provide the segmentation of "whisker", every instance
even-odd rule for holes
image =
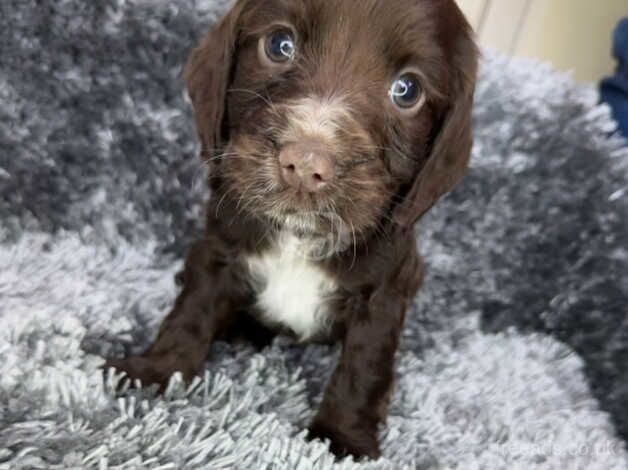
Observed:
[[[355,228],[352,222],[350,222],[351,228],[351,232],[353,239],[353,256],[351,264],[349,268],[349,271],[353,269],[357,260],[357,240],[355,230]]]
[[[227,197],[230,193],[235,191],[235,188],[229,187],[225,192],[217,204],[215,214],[216,218],[218,218],[221,207]]]
[[[257,161],[257,159],[251,156],[246,155],[242,155],[234,153],[235,154],[226,154],[220,155],[207,159],[203,160],[204,163],[208,164],[215,161],[221,161],[225,159],[225,158],[232,159],[248,160],[253,161]]]

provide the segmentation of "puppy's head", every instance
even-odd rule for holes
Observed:
[[[186,78],[205,155],[209,155],[228,192],[254,213],[283,224],[290,220],[303,226],[318,227],[316,214],[332,212],[359,233],[374,230],[386,219],[408,228],[462,178],[467,168],[471,145],[471,112],[477,65],[477,52],[470,27],[453,0],[240,0],[192,54],[186,69]]]

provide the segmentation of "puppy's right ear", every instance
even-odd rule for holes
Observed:
[[[199,46],[192,51],[184,70],[184,77],[189,95],[193,104],[197,129],[202,145],[202,155],[210,155],[222,150],[228,138],[224,131],[225,105],[227,90],[231,78],[232,60],[235,52],[238,35],[238,22],[247,0],[239,0],[226,16],[208,33]]]

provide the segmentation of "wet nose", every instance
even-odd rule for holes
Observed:
[[[321,190],[334,180],[335,174],[335,164],[333,156],[321,145],[305,142],[303,143],[295,143],[286,145],[280,153],[279,158],[282,176],[285,182],[291,187],[313,193]]]

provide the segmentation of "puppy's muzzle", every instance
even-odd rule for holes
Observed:
[[[281,175],[286,184],[295,189],[310,193],[315,193],[320,191],[332,183],[336,176],[336,164],[335,159],[330,151],[324,144],[311,140],[306,140],[298,143],[292,143],[286,144],[279,154],[279,163],[281,167]]]

